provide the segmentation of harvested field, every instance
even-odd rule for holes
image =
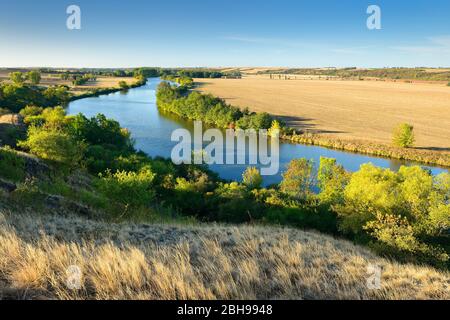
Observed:
[[[264,111],[278,116],[287,122],[288,126],[341,139],[370,141],[389,144],[393,128],[399,123],[408,122],[414,126],[417,147],[431,150],[450,151],[450,87],[440,84],[369,81],[321,80],[287,80],[269,79],[269,75],[257,76],[250,75],[240,79],[195,79],[199,85],[198,90],[224,98],[228,103],[260,112]]]

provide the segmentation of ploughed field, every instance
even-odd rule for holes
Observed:
[[[413,124],[416,136],[416,147],[440,150],[450,153],[450,87],[441,84],[396,82],[392,81],[365,81],[330,79],[313,80],[297,75],[297,79],[292,75],[291,80],[279,79],[270,79],[270,75],[248,75],[240,79],[195,79],[199,91],[224,98],[230,104],[241,107],[247,107],[252,111],[267,112],[281,117],[289,126],[342,139],[357,140],[365,140],[390,144],[393,128],[400,123],[405,122]]]

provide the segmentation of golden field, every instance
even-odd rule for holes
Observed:
[[[0,209],[0,299],[358,299],[450,299],[450,273],[428,267],[399,263],[378,257],[364,248],[317,233],[286,228],[251,226],[193,225],[162,225],[126,223],[118,224],[96,221],[69,215],[46,215],[33,212],[26,214]],[[371,265],[382,269],[380,287],[376,289],[366,286]]]
[[[251,111],[266,112],[280,117],[290,126],[307,131],[341,139],[369,141],[381,143],[390,143],[393,128],[400,123],[407,122],[414,126],[417,147],[433,150],[450,151],[450,87],[441,84],[396,82],[392,81],[360,81],[329,79],[306,79],[300,75],[292,76],[290,80],[269,79],[269,75],[247,75],[240,79],[195,79],[199,91],[212,94],[225,99],[228,103],[241,107],[248,107]]]

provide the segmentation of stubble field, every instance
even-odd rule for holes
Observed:
[[[393,128],[399,123],[406,122],[413,125],[416,135],[416,147],[437,150],[450,152],[450,87],[441,84],[414,83],[375,81],[358,81],[302,79],[299,75],[297,80],[270,79],[268,75],[248,75],[240,79],[195,79],[199,91],[210,93],[225,99],[228,103],[241,107],[247,107],[252,111],[271,113],[282,118],[289,126],[342,139],[371,141],[385,143],[390,143]]]

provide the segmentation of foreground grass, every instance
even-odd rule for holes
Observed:
[[[3,210],[0,216],[0,298],[9,299],[249,299],[450,299],[450,274],[427,267],[403,265],[380,258],[366,250],[348,242],[311,232],[262,226],[245,226],[237,227],[213,225],[184,226],[180,225],[113,224],[69,216],[18,214]],[[377,265],[383,268],[380,290],[371,290],[366,287],[368,265]],[[67,285],[69,266],[78,266],[82,273],[80,290],[69,289]]]

